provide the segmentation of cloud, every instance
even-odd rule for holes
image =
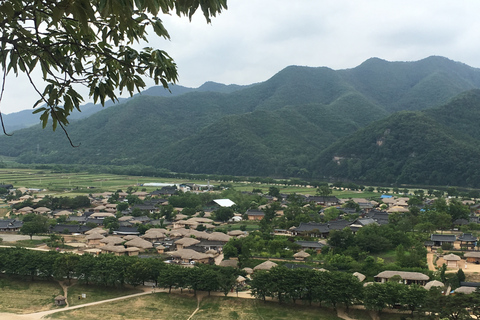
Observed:
[[[372,0],[368,1],[348,0],[228,0],[229,8],[207,24],[200,13],[195,14],[191,22],[187,18],[168,15],[161,17],[171,37],[170,41],[150,36],[149,46],[165,50],[174,58],[178,66],[180,85],[196,87],[207,81],[213,81],[229,84],[249,84],[266,80],[288,65],[325,66],[335,69],[353,68],[372,56],[391,61],[414,61],[433,55],[439,55],[480,68],[480,44],[478,40],[480,1],[414,0]],[[37,97],[25,78],[9,77],[4,99],[0,106],[1,112],[11,112],[30,107]],[[148,85],[153,85],[152,81],[147,81]]]

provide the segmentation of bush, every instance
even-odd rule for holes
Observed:
[[[453,245],[450,243],[442,243],[441,249],[442,248],[444,250],[449,250],[453,249]]]

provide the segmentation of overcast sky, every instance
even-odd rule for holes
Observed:
[[[371,0],[365,1],[349,0],[228,0],[228,9],[212,20],[208,25],[201,14],[196,14],[190,23],[188,19],[165,15],[162,19],[171,37],[170,41],[152,38],[149,46],[166,50],[175,60],[178,66],[180,86],[197,87],[209,80],[226,84],[248,84],[265,81],[286,66],[295,65],[316,67],[323,66],[338,70],[356,67],[371,56],[391,61],[416,61],[432,55],[437,55],[465,63],[473,67],[480,68],[480,0],[445,1],[441,0],[387,0]],[[38,98],[26,79],[22,77],[9,77],[0,109],[4,114],[30,108]]]

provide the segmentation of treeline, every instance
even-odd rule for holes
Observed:
[[[232,268],[219,267],[214,265],[199,265],[192,268],[187,268],[177,265],[166,264],[161,260],[154,258],[141,258],[133,256],[116,256],[109,254],[102,254],[98,256],[86,255],[78,255],[71,253],[60,253],[53,251],[44,252],[24,249],[25,248],[1,248],[0,253],[0,273],[10,276],[18,276],[29,280],[40,279],[48,280],[55,279],[77,279],[80,283],[104,286],[119,286],[128,285],[137,286],[150,281],[161,287],[170,288],[177,288],[206,291],[223,291],[226,295],[236,284],[236,278],[245,272]]]
[[[429,315],[431,319],[472,319],[480,314],[480,293],[476,292],[469,295],[458,293],[454,295],[446,296],[442,295],[441,289],[436,286],[427,291],[423,286],[414,284],[406,285],[398,282],[402,280],[398,276],[385,283],[371,283],[365,286],[352,274],[341,272],[332,272],[301,268],[295,269],[288,269],[284,267],[275,267],[267,271],[258,271],[254,273],[251,283],[252,294],[256,297],[264,300],[268,298],[277,299],[279,303],[303,301],[309,304],[314,303],[336,307],[340,305],[348,307],[355,304],[363,304],[367,310],[379,312],[385,309],[401,309],[422,315]],[[473,317],[470,316],[469,309]]]

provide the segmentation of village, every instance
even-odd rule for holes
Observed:
[[[338,198],[332,195],[319,195],[319,188],[316,195],[282,194],[274,186],[265,195],[257,192],[244,193],[252,204],[243,208],[229,198],[215,198],[223,193],[211,191],[211,185],[180,184],[164,186],[151,192],[135,190],[143,186],[129,187],[128,191],[93,193],[76,200],[81,206],[74,209],[60,208],[53,209],[45,204],[52,204],[55,197],[39,189],[16,188],[12,185],[1,186],[9,191],[3,198],[10,209],[7,216],[0,220],[0,236],[3,246],[9,247],[9,237],[21,233],[31,238],[41,236],[47,241],[34,246],[38,250],[53,251],[83,255],[134,256],[159,259],[165,263],[190,268],[201,265],[213,265],[240,270],[231,289],[249,292],[254,296],[265,299],[268,295],[281,301],[282,294],[273,291],[269,294],[262,293],[255,281],[255,275],[281,266],[293,271],[305,268],[321,272],[336,271],[349,272],[366,289],[371,283],[384,284],[394,281],[409,285],[415,284],[427,290],[437,288],[444,296],[475,293],[480,283],[475,281],[480,270],[480,252],[477,248],[478,205],[475,200],[443,199],[447,208],[457,206],[461,212],[458,218],[439,225],[425,225],[420,216],[429,214],[438,199],[431,197],[421,198],[409,195],[379,193],[375,200],[371,198]],[[421,249],[416,242],[411,249],[406,246],[407,255],[402,256],[413,259],[414,251],[420,253],[416,261],[386,263],[378,256],[371,261],[368,257],[352,259],[351,245],[340,246],[337,241],[345,243],[361,236],[367,230],[378,230],[386,226],[393,230],[397,228],[420,228],[415,237],[423,234]],[[205,203],[200,207],[198,203],[179,206],[181,199],[204,196]],[[417,223],[409,227],[400,225],[415,218]],[[369,255],[384,249],[362,249]],[[400,259],[399,247],[388,246],[396,252],[396,260]],[[342,264],[334,261],[348,257],[349,261]],[[41,222],[47,229],[37,228]],[[385,241],[372,238],[368,242]],[[247,255],[243,243],[249,246]],[[429,219],[438,220],[438,215]],[[55,301],[61,304],[61,297]]]

